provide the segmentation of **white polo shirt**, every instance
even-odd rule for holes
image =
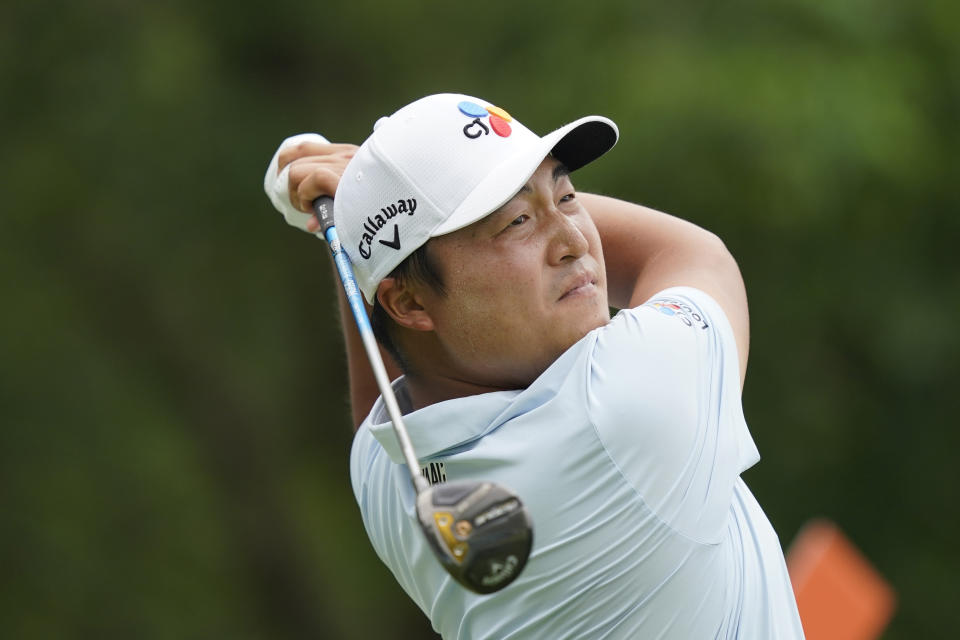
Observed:
[[[446,401],[406,414],[406,425],[427,477],[434,483],[460,479],[488,480],[512,489],[528,507],[534,526],[533,551],[524,572],[508,587],[487,597],[470,593],[450,578],[434,557],[417,523],[413,490],[381,398],[356,434],[351,455],[352,483],[368,535],[379,556],[445,639],[678,638],[803,638],[803,634],[779,542],[766,517],[739,475],[760,459],[742,415],[737,352],[732,329],[717,303],[698,289],[674,288],[662,292],[640,307],[620,312],[610,323],[589,333],[559,358],[528,389],[484,394]],[[410,407],[402,377],[393,384],[402,407]]]

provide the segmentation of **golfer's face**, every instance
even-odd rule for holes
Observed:
[[[553,158],[547,158],[517,195],[503,207],[473,225],[431,241],[431,252],[441,269],[447,295],[430,300],[437,334],[454,364],[474,381],[497,386],[515,387],[528,385],[568,348],[589,331],[609,321],[605,272],[598,232],[589,214],[580,204],[566,169]]]

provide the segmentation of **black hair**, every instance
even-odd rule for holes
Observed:
[[[401,284],[411,281],[423,283],[443,297],[447,293],[440,272],[428,252],[429,241],[419,247],[402,261],[388,276],[394,278]],[[398,345],[395,338],[396,323],[381,305],[378,299],[375,295],[371,317],[371,326],[375,337],[381,346],[391,355],[403,372],[407,374],[411,372],[409,360]]]

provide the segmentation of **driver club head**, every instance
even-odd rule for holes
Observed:
[[[440,562],[450,575],[466,588],[480,594],[488,594],[506,587],[520,574],[528,559],[533,541],[532,522],[526,508],[514,493],[496,484],[482,481],[454,481],[437,485],[421,491],[417,497],[417,514],[424,533]]]

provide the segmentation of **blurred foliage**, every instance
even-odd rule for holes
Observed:
[[[623,138],[613,153],[574,176],[579,188],[618,195],[695,221],[721,235],[740,262],[751,298],[753,353],[744,397],[746,414],[765,460],[745,475],[786,545],[805,520],[820,515],[835,519],[897,588],[901,605],[886,638],[952,638],[957,597],[957,486],[960,278],[960,190],[960,5],[951,1],[581,2],[562,0],[468,6],[437,1],[308,3],[280,0],[270,3],[90,0],[74,4],[35,0],[0,7],[0,185],[0,268],[4,309],[0,319],[0,470],[3,637],[17,638],[427,638],[430,627],[381,566],[365,537],[348,481],[349,428],[343,359],[334,315],[332,282],[322,243],[286,229],[261,192],[262,171],[279,140],[310,129],[338,140],[361,142],[375,119],[428,92],[461,91],[489,98],[541,133],[588,112],[608,115],[620,124]]]

